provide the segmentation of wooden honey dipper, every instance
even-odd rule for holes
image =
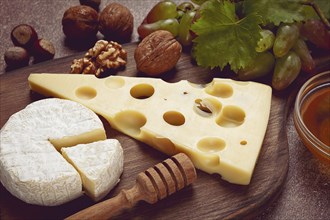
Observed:
[[[66,218],[67,220],[74,219],[108,219],[121,213],[125,209],[132,208],[137,202],[142,200],[152,204],[176,192],[189,185],[196,180],[197,176],[196,171],[193,164],[187,155],[183,153],[179,153],[172,157],[167,159],[142,173],[138,174],[135,185],[130,189],[127,190],[123,189],[117,196],[94,205]]]

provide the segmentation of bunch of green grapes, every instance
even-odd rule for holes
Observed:
[[[251,65],[238,71],[238,75],[239,79],[248,80],[252,80],[272,73],[272,87],[277,90],[282,90],[288,87],[297,77],[301,71],[301,70],[308,73],[313,73],[315,69],[315,62],[306,43],[307,40],[314,44],[319,48],[329,50],[330,48],[330,32],[327,30],[325,25],[319,20],[309,20],[303,23],[281,24],[276,31],[273,31],[265,29],[261,31],[261,38],[256,48],[258,55]]]
[[[192,44],[192,34],[190,30],[191,25],[196,13],[196,9],[192,3],[188,2],[184,2],[178,5],[172,1],[168,0],[164,0],[159,2],[151,9],[142,23],[137,30],[140,38],[142,39],[151,33],[157,30],[166,30],[172,33],[183,46],[188,46]]]
[[[288,87],[297,77],[301,71],[309,73],[313,73],[315,69],[315,63],[306,42],[307,40],[314,44],[318,47],[323,49],[330,50],[330,32],[321,21],[316,19],[300,23],[282,24],[274,29],[264,29],[260,32],[261,36],[256,48],[257,55],[252,64],[245,68],[240,69],[237,73],[239,79],[244,80],[253,80],[267,75],[272,74],[272,87],[277,90],[282,90]],[[137,30],[139,35],[142,39],[151,33],[157,30],[166,30],[172,33],[183,46],[190,46],[194,37],[194,33],[190,30],[191,26],[200,16],[199,12],[203,6],[197,8],[190,2],[184,2],[178,5],[170,0],[164,0],[159,2],[153,7]]]

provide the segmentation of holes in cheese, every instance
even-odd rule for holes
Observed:
[[[169,155],[173,155],[177,153],[178,152],[173,142],[167,138],[159,137],[150,137],[152,141],[152,145],[156,146],[159,149],[163,152],[164,152]]]
[[[239,143],[242,145],[247,145],[247,141],[245,140],[243,140]]]
[[[116,114],[113,121],[115,126],[119,129],[130,135],[134,136],[138,136],[139,135],[141,131],[141,127],[142,127],[146,124],[147,120],[145,116],[139,112],[138,111],[130,110],[126,110],[120,112]]]
[[[208,153],[216,153],[223,150],[225,148],[226,144],[224,140],[220,138],[216,137],[208,137],[201,139],[197,144],[197,148],[202,151]]]
[[[133,98],[140,99],[146,99],[152,96],[153,95],[155,90],[154,89],[151,85],[147,84],[138,84],[131,88],[130,93]]]
[[[228,98],[232,96],[233,94],[233,90],[232,86],[226,83],[220,82],[213,82],[205,88],[205,92],[211,95],[223,98]]]
[[[78,98],[87,100],[92,99],[95,97],[96,97],[97,93],[95,89],[91,87],[87,86],[83,86],[83,87],[78,88],[75,93]]]
[[[244,123],[245,117],[246,116],[244,110],[237,106],[229,105],[227,106],[225,106],[219,116],[216,120],[216,122],[219,126],[228,128],[232,127],[236,127],[239,126]]]
[[[123,87],[125,84],[125,82],[122,78],[114,76],[110,78],[108,78],[105,80],[105,84],[108,88],[113,89],[117,89]]]
[[[180,126],[184,124],[185,123],[185,119],[184,115],[179,112],[175,111],[168,111],[164,113],[163,118],[165,121],[166,122],[171,125],[176,126]]]
[[[194,103],[194,110],[197,114],[202,116],[205,117],[211,117],[217,115],[220,111],[222,107],[222,104],[217,100],[213,98],[207,98],[203,99],[196,99]]]

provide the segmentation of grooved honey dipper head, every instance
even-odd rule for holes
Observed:
[[[137,180],[143,187],[146,192],[147,190],[149,195],[146,201],[150,203],[154,203],[161,199],[162,199],[187,186],[194,182],[196,180],[197,176],[195,168],[193,164],[187,155],[183,153],[180,153],[158,164],[142,173],[140,173]]]

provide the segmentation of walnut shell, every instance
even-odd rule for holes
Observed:
[[[181,45],[174,37],[170,32],[163,30],[158,30],[145,37],[138,46],[135,51],[134,56],[138,70],[147,74],[151,76],[156,76],[161,74],[172,69],[176,64],[180,58],[182,49]]]
[[[73,6],[66,10],[63,16],[62,21],[62,26],[64,34],[69,38],[76,39],[83,39],[95,37],[98,31],[98,15],[97,11],[92,8],[88,6],[83,5],[79,5],[77,6]]]
[[[119,41],[121,42],[129,40],[133,32],[134,20],[133,16],[129,9],[122,5],[118,3],[112,3],[108,5],[102,10],[102,11],[100,15],[99,24],[99,29],[102,34],[108,39]]]

